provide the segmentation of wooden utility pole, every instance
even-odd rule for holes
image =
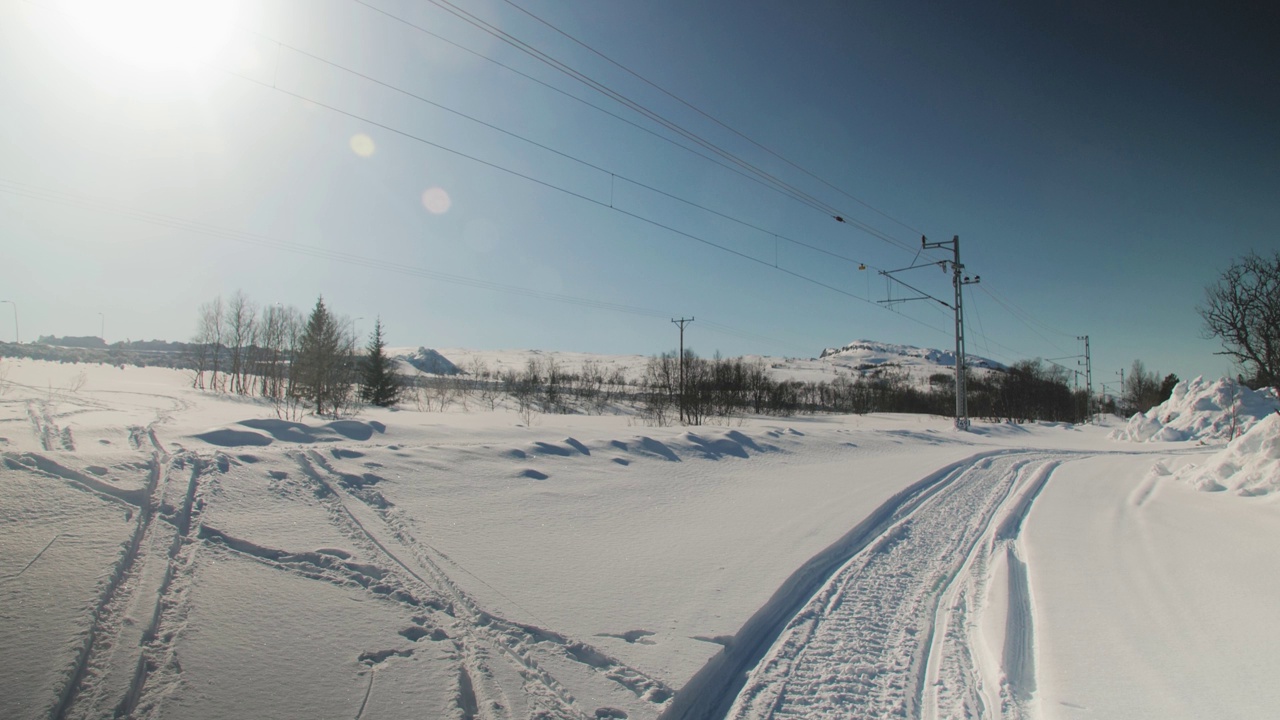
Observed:
[[[679,383],[679,407],[680,419],[683,424],[686,420],[685,403],[685,359],[683,338],[685,326],[689,323],[693,322],[695,318],[691,317],[687,319],[683,318],[677,320],[672,318],[671,322],[678,325],[680,333],[679,354],[679,370],[680,374]]]
[[[1084,361],[1086,370],[1086,409],[1087,423],[1094,423],[1094,405],[1092,389],[1092,380],[1091,357],[1090,339],[1088,335],[1076,337],[1084,342],[1084,353],[1085,357]]]

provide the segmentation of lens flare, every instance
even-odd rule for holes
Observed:
[[[423,205],[430,213],[438,215],[446,213],[452,205],[452,201],[448,193],[443,189],[439,187],[432,187],[423,192],[421,200]]]
[[[362,133],[358,133],[350,138],[349,143],[350,149],[358,156],[364,158],[371,157],[376,151],[376,147],[374,142],[371,137]]]

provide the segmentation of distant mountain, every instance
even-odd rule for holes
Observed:
[[[955,369],[955,351],[940,350],[865,340],[858,340],[839,348],[826,348],[818,359],[853,369],[865,370],[888,366],[908,367],[931,366],[941,369]],[[1008,368],[1001,363],[970,354],[965,354],[968,367],[1004,371]]]
[[[789,358],[762,356],[745,356],[744,361],[762,363],[774,378],[815,382],[832,381],[837,374],[861,377],[892,372],[906,375],[914,382],[925,386],[933,374],[954,372],[954,352],[864,340],[860,340],[838,348],[827,348],[816,358]],[[580,373],[589,365],[607,374],[618,371],[633,382],[643,376],[649,357],[644,355],[601,355],[577,352],[545,350],[478,350],[458,348],[426,349],[394,348],[389,353],[424,373],[441,374],[469,373],[476,363],[497,375],[509,371],[524,372],[531,361],[540,364],[554,363],[562,372]],[[969,366],[979,371],[1002,371],[1007,369],[1003,364],[968,354]]]
[[[393,355],[394,359],[402,360],[421,372],[430,374],[447,375],[454,375],[461,374],[462,370],[452,362],[435,350],[423,347],[419,347],[416,351]]]

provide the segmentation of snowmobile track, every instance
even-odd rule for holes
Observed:
[[[936,703],[926,695],[925,677],[934,671],[930,664],[942,651],[950,613],[964,613],[970,597],[959,589],[975,565],[984,567],[996,534],[1013,535],[1056,463],[1043,452],[1007,451],[977,455],[939,470],[889,499],[842,539],[803,565],[741,629],[736,638],[679,692],[662,718],[905,717],[920,717]]]

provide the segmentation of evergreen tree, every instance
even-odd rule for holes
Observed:
[[[382,407],[392,406],[399,401],[403,386],[400,378],[395,369],[393,360],[386,355],[380,319],[375,321],[375,327],[367,346],[367,355],[363,360],[361,373],[362,377],[361,399],[365,402]]]
[[[321,296],[312,311],[300,340],[294,364],[294,394],[313,403],[317,415],[331,414],[336,416],[349,399],[352,379],[351,344],[341,331],[337,320],[326,307]]]

